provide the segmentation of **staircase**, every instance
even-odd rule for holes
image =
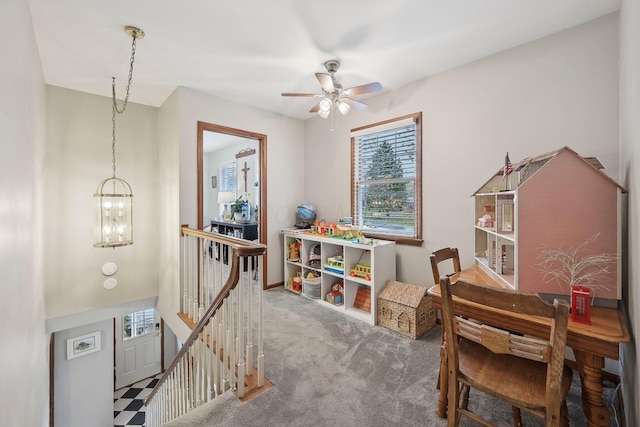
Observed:
[[[181,236],[182,268],[181,286],[183,297],[179,316],[192,327],[192,332],[154,389],[145,400],[147,427],[157,427],[185,414],[191,410],[212,400],[226,391],[233,390],[239,399],[247,399],[269,387],[264,375],[264,360],[262,336],[262,288],[260,279],[254,289],[254,279],[260,275],[263,256],[267,246],[218,234],[183,227]]]

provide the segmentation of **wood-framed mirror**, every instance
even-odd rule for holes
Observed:
[[[267,139],[266,135],[205,122],[198,121],[197,164],[198,229],[203,230],[213,222],[224,222],[233,220],[229,212],[231,204],[240,196],[245,202],[242,221],[250,224],[257,223],[258,241],[267,245],[267,170],[266,151]],[[262,287],[267,290],[267,254],[264,254],[262,265]]]

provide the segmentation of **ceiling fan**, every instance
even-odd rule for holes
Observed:
[[[346,115],[351,109],[362,110],[368,106],[365,103],[352,99],[351,96],[377,92],[382,91],[382,85],[376,82],[344,89],[341,84],[337,81],[334,74],[338,69],[341,63],[337,60],[330,60],[323,63],[328,73],[315,73],[322,89],[323,94],[303,93],[282,93],[281,96],[300,97],[313,97],[322,98],[310,111],[319,115],[324,118],[327,118],[334,107],[338,109],[342,115]]]

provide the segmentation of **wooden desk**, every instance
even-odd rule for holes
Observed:
[[[583,411],[590,426],[610,426],[610,414],[603,401],[602,372],[605,358],[619,360],[619,344],[629,342],[630,338],[627,325],[620,308],[591,307],[591,326],[569,321],[567,340],[567,346],[573,349],[579,374],[581,379]],[[496,309],[490,319],[514,331],[535,336],[548,336],[550,323],[542,319],[510,313]],[[465,269],[458,275],[452,277],[453,282],[459,278],[472,282],[495,286],[500,285],[478,266],[474,265]],[[446,419],[447,407],[447,385],[446,375],[442,374],[438,407],[438,416]],[[470,303],[459,306],[460,314],[482,321],[485,315]],[[441,309],[441,298],[439,284],[428,290],[435,308]],[[446,351],[441,351],[441,373],[447,373]]]

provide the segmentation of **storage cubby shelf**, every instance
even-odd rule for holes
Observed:
[[[302,295],[322,305],[374,325],[377,323],[376,315],[377,311],[376,303],[378,294],[389,280],[396,280],[396,265],[395,242],[379,240],[373,245],[306,233],[290,233],[284,232],[284,288],[295,293],[291,285],[292,279],[298,275],[302,275],[303,285],[309,270],[320,275],[320,298],[311,298],[303,291]],[[360,287],[368,289],[371,295],[370,312],[353,306]],[[327,294],[331,292],[334,285],[342,287],[342,302],[338,305],[327,302]],[[359,264],[368,265],[368,269],[359,269],[356,271],[366,277],[351,276],[351,272]],[[337,259],[344,262],[344,273],[335,272]],[[292,250],[294,251],[299,247],[299,261],[289,261]],[[328,262],[330,257],[332,262]]]

